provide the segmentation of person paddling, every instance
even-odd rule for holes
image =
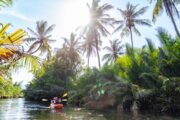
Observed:
[[[63,106],[67,104],[68,94],[66,93],[65,92],[61,98],[55,97],[54,97],[52,101],[51,99],[51,103],[50,106],[53,106],[58,104],[62,104]]]

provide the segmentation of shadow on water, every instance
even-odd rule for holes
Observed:
[[[143,112],[138,112],[137,110],[129,111],[118,110],[118,111],[113,110],[111,111],[104,111],[103,114],[106,119],[111,120],[180,120],[180,116],[179,114],[173,115],[169,116],[171,115],[160,114],[158,113],[156,114],[157,113]]]
[[[120,111],[116,112],[112,110],[109,110],[104,112],[100,112],[89,110],[84,109],[80,108],[67,108],[67,107],[61,111],[50,109],[49,110],[48,105],[41,104],[33,102],[25,101],[24,99],[20,98],[18,99],[6,99],[0,100],[0,120],[179,120],[180,118],[178,119],[178,117],[171,117],[163,115],[157,115],[145,113],[139,113],[135,111],[131,112],[126,112]]]

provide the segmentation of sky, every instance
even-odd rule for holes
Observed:
[[[17,30],[15,29],[21,28],[27,31],[27,27],[28,27],[34,30],[36,26],[36,21],[43,20],[48,21],[49,25],[55,24],[56,26],[52,34],[52,39],[57,39],[56,43],[51,44],[52,48],[58,48],[62,47],[63,42],[62,37],[69,37],[71,32],[74,32],[76,28],[80,25],[85,25],[88,21],[88,11],[86,3],[91,3],[91,0],[14,0],[13,6],[5,8],[0,11],[0,22],[5,23],[11,23],[11,27],[10,31]],[[133,34],[134,38],[134,47],[140,47],[146,44],[145,38],[151,38],[157,47],[160,45],[156,36],[156,29],[161,26],[167,30],[175,37],[175,32],[172,24],[170,20],[166,15],[165,10],[157,20],[156,23],[152,23],[152,27],[145,27],[139,26],[138,28],[142,35],[140,37]],[[117,19],[122,19],[117,9],[118,8],[125,9],[127,3],[129,2],[135,5],[139,3],[139,8],[146,6],[149,6],[147,12],[140,17],[145,18],[152,19],[152,13],[153,7],[155,3],[149,4],[148,0],[101,0],[101,4],[108,3],[114,6],[114,9],[109,12],[111,16]],[[23,85],[27,84],[34,76],[27,71],[28,70],[22,69],[18,71],[13,73],[12,77],[14,82],[17,81],[23,81]],[[109,45],[109,40],[111,39],[119,38],[123,43],[130,42],[129,37],[120,38],[119,34],[117,33],[107,38],[102,38],[103,43],[102,47]],[[94,55],[94,57],[90,59],[90,66],[97,66],[98,63]],[[176,18],[177,25],[180,29],[180,20]],[[101,55],[105,54],[106,51],[101,50]],[[180,6],[177,6],[179,11],[180,10]],[[109,29],[111,33],[114,30]],[[85,61],[86,63],[86,59],[84,56]]]

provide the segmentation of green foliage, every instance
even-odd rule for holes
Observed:
[[[0,31],[0,39],[1,37],[0,44],[0,97],[6,98],[11,97],[19,97],[23,96],[22,90],[20,86],[21,85],[13,85],[11,78],[11,75],[10,70],[14,69],[20,66],[29,66],[29,70],[34,70],[35,66],[39,66],[39,63],[38,65],[33,64],[31,60],[26,59],[29,55],[24,53],[23,47],[23,43],[26,36],[27,35],[25,31],[21,29],[19,29],[12,33],[7,31],[10,25],[11,24],[6,24],[4,27],[2,24],[2,27]],[[9,0],[2,0],[4,1],[0,1],[0,5],[1,4],[3,3],[7,5],[11,3],[13,1]],[[26,62],[22,62],[22,58],[24,61]],[[1,7],[3,7],[2,5]],[[31,65],[31,69],[30,67]]]
[[[74,88],[69,91],[70,93],[70,102],[74,103],[78,103],[83,104],[81,103],[87,102],[87,99],[97,99],[106,94],[110,94],[112,92],[108,90],[110,89],[109,88],[112,80],[113,81],[115,79],[114,72],[113,68],[110,66],[105,66],[101,69],[103,70],[99,70],[95,68],[89,69],[91,68],[84,69],[80,76],[73,82]]]
[[[17,97],[22,97],[23,96],[23,92],[20,86],[21,85],[16,85],[14,84],[13,86],[12,80],[10,80],[6,79],[8,80],[0,79],[0,98],[4,98]]]
[[[140,19],[139,16],[145,13],[148,7],[143,7],[137,10],[138,5],[127,4],[126,10],[118,9],[124,20],[119,20],[115,21],[107,12],[114,7],[109,4],[104,4],[100,5],[100,0],[93,0],[91,5],[87,4],[90,15],[89,23],[84,27],[80,34],[86,41],[80,45],[80,40],[72,32],[69,38],[63,38],[65,42],[53,58],[51,55],[51,48],[48,42],[53,42],[50,34],[55,25],[47,26],[47,22],[43,21],[37,22],[37,30],[35,33],[33,30],[29,29],[34,36],[26,39],[27,42],[34,41],[26,53],[17,54],[19,55],[16,60],[17,65],[24,66],[31,70],[34,73],[36,73],[34,80],[28,85],[25,94],[25,98],[32,100],[50,99],[55,96],[61,97],[63,93],[68,91],[69,97],[69,103],[80,105],[86,105],[90,100],[98,102],[104,97],[115,96],[115,102],[114,106],[121,104],[125,110],[129,110],[136,103],[139,110],[149,110],[161,112],[173,112],[180,111],[180,62],[180,38],[172,38],[164,29],[160,28],[158,30],[158,38],[161,44],[160,48],[156,48],[151,39],[147,38],[147,45],[145,45],[141,48],[133,48],[133,37],[132,32],[134,32],[138,35],[141,35],[137,28],[137,25],[151,26],[149,19]],[[103,59],[107,60],[106,63],[111,62],[111,65],[105,64],[101,69],[100,61],[100,57],[99,53],[101,44],[101,36],[107,37],[110,33],[106,28],[107,26],[112,26],[113,20],[114,23],[119,25],[114,32],[122,29],[121,36],[127,35],[131,35],[131,41],[132,47],[128,44],[126,44],[126,54],[120,55],[119,53],[123,46],[118,40],[110,41],[110,47],[104,47],[109,53],[105,55]],[[178,1],[168,0],[157,0],[153,14],[153,18],[155,21],[157,15],[165,8],[167,13],[171,18],[178,36],[179,34],[173,17],[173,13],[179,14],[174,3]],[[2,96],[9,95],[6,97],[16,95],[22,91],[17,85],[13,86],[10,80],[1,80],[9,75],[3,71],[4,66],[2,66],[0,71],[0,94]],[[100,69],[94,68],[89,68],[89,57],[96,52],[97,55]],[[31,55],[40,50],[41,53],[48,52],[48,60],[43,62],[43,67],[38,57]],[[88,67],[82,70],[80,53],[82,49],[88,58]],[[8,55],[13,53],[4,50],[3,47],[1,57],[3,57],[5,52]],[[3,28],[1,33],[5,33]],[[5,42],[10,42],[7,38]],[[24,36],[24,31],[18,31],[23,33]],[[41,72],[38,71],[42,68]]]
[[[67,55],[65,58],[61,56],[62,49],[60,49],[55,56],[56,57],[52,57],[50,60],[46,61],[43,62],[44,74],[40,75],[38,74],[36,75],[34,81],[33,79],[29,85],[28,85],[26,90],[25,91],[25,96],[27,99],[40,101],[43,99],[49,99],[49,100],[56,96],[59,97],[61,97],[63,93],[71,88],[71,81],[76,77],[75,74],[78,70],[79,69],[79,65],[76,64],[81,61],[78,60],[80,59],[75,59],[73,63],[71,62],[66,61],[65,59],[69,59]]]
[[[105,64],[102,69],[99,70],[95,68],[91,69],[84,69],[74,81],[71,81],[71,88],[69,92],[71,97],[70,98],[70,102],[82,105],[85,105],[88,101],[93,100],[99,100],[102,96],[111,95],[116,96],[116,104],[114,105],[122,104],[125,110],[129,110],[133,105],[136,101],[137,106],[139,110],[150,110],[160,112],[176,112],[180,110],[180,106],[178,104],[180,101],[180,88],[179,79],[180,77],[179,72],[180,66],[179,57],[179,47],[180,45],[179,38],[172,38],[166,31],[162,29],[158,29],[158,37],[162,45],[157,49],[151,40],[147,38],[147,45],[143,46],[142,49],[132,49],[127,43],[126,48],[126,54],[119,56],[114,64],[109,65]]]
[[[179,70],[180,68],[179,63],[180,65],[179,58],[179,48],[176,46],[180,46],[178,38],[174,39],[164,30],[162,29],[158,29],[158,37],[162,44],[162,46],[157,49],[154,46],[150,39],[147,39],[148,45],[149,46],[145,46],[139,51],[134,51],[134,53],[128,52],[126,55],[119,57],[115,64],[116,68],[116,73],[121,77],[128,81],[131,85],[132,83],[131,88],[133,95],[132,97],[137,104],[139,109],[142,110],[152,110],[162,112],[175,112],[180,110],[180,106],[178,104],[180,96],[179,91],[179,76],[180,78]],[[134,89],[134,84],[139,89]],[[127,45],[127,51],[130,51],[128,47]]]
[[[45,73],[41,76],[36,76],[34,80],[27,86],[27,90],[25,92],[25,96],[27,99],[34,100],[40,100],[44,98],[49,99],[50,99],[55,96],[59,96],[58,97],[62,95],[66,88],[66,82],[67,72],[66,74],[64,70],[64,66],[55,62],[56,61],[52,60],[45,64]]]

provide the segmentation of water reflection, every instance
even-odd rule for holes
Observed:
[[[6,99],[0,100],[0,120],[105,120],[107,119],[102,116],[97,115],[99,114],[91,114],[93,113],[83,109],[77,109],[67,108],[62,111],[50,109],[47,106],[40,104],[32,102],[25,101],[24,99],[20,98],[18,99]]]
[[[103,114],[98,112],[92,111],[87,110],[79,108],[66,108],[62,110],[64,111],[60,111],[49,109],[47,106],[49,105],[44,105],[32,102],[25,101],[24,99],[20,98],[18,99],[6,99],[0,100],[0,120],[179,120],[178,117],[158,116],[150,114],[141,114],[136,111],[132,112],[128,112],[118,111],[119,112],[109,111],[103,113]]]

